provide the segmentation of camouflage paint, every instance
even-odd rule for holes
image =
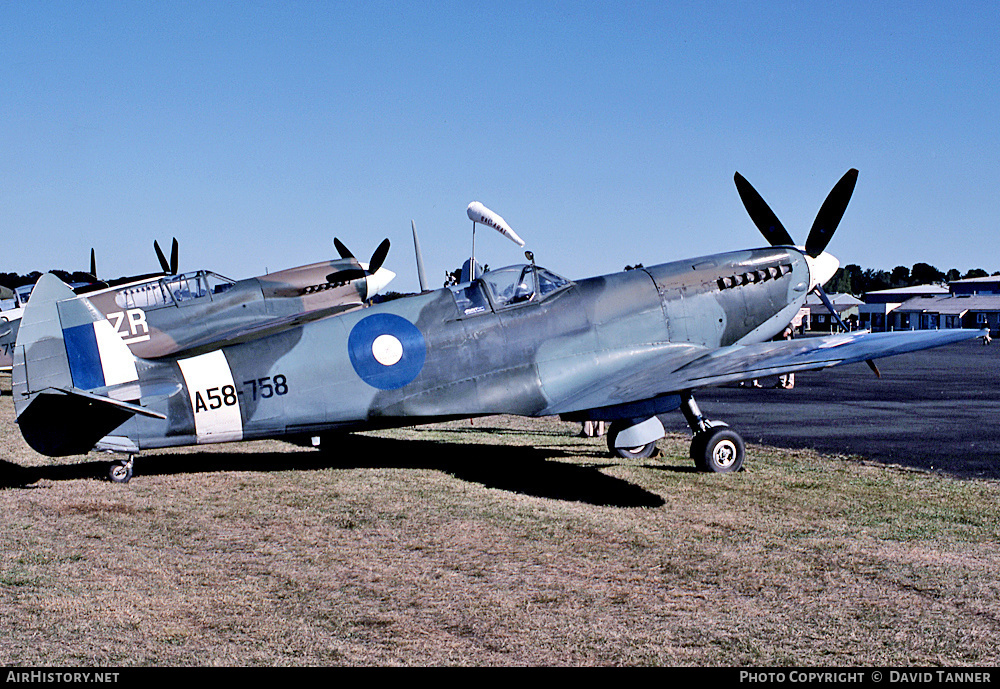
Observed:
[[[139,387],[72,390],[61,329],[46,315],[46,301],[81,301],[98,321],[102,313],[46,275],[46,297],[28,305],[15,357],[15,404],[23,434],[40,451],[52,454],[78,453],[80,446],[151,448],[228,440],[308,435],[498,413],[523,415],[580,414],[638,422],[677,407],[680,394],[697,387],[761,375],[851,362],[976,336],[968,331],[910,336],[904,334],[835,336],[784,343],[766,341],[785,327],[804,301],[811,279],[802,252],[792,248],[768,248],[702,257],[562,284],[528,301],[503,303],[491,292],[486,307],[461,311],[452,289],[443,289],[303,322],[274,320],[275,312],[253,338],[225,337],[213,347],[135,361]],[[62,414],[95,402],[107,413],[91,412],[57,441],[37,441],[61,421],[43,412],[57,400]],[[181,320],[175,326],[181,340],[213,339],[215,321],[188,323]],[[245,285],[240,290],[276,293],[276,288]],[[144,413],[121,419],[135,402]],[[255,297],[232,303],[261,304]],[[122,404],[110,401],[128,393]],[[224,310],[216,316],[228,325]]]

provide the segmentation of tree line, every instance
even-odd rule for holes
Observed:
[[[37,271],[33,271],[24,275],[8,272],[0,273],[0,286],[6,287],[12,289],[25,285],[34,284],[41,276],[43,272]],[[80,271],[71,272],[63,270],[54,269],[56,270],[47,271],[52,273],[61,280],[68,284],[79,283],[90,283],[95,282],[95,278],[88,273]]]
[[[849,264],[838,269],[834,276],[823,288],[829,293],[847,293],[859,297],[868,292],[888,289],[930,284],[939,284],[967,278],[987,277],[992,274],[980,268],[972,269],[963,274],[958,270],[953,268],[943,272],[931,264],[917,263],[910,268],[898,266],[889,271],[881,269],[863,268],[856,264]],[[991,275],[1000,275],[999,271]]]

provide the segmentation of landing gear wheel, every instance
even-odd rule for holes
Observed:
[[[618,436],[622,431],[629,427],[628,423],[616,421],[611,424],[607,434],[607,441],[609,450],[612,455],[627,459],[632,458],[636,459],[643,458],[648,458],[654,455],[657,450],[656,441],[635,447],[616,447],[615,443]]]
[[[721,421],[705,421],[706,430],[694,433],[690,449],[690,456],[700,467],[699,458],[704,456],[706,440],[713,432],[724,428],[728,428],[728,424]]]
[[[741,471],[745,457],[745,449],[743,440],[737,433],[724,426],[718,426],[696,434],[692,442],[691,453],[699,470],[704,472],[729,473]]]
[[[130,455],[129,459],[114,461],[109,465],[108,478],[112,483],[128,483],[133,474],[133,459]]]

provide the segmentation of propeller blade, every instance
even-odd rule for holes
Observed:
[[[849,332],[849,329],[839,315],[822,286],[817,284],[814,291],[835,319],[838,324],[845,332]]]
[[[807,254],[814,258],[820,255],[825,249],[841,220],[852,195],[858,178],[858,169],[851,168],[836,184],[820,208],[806,241],[805,248]]]
[[[154,249],[156,253],[159,263],[163,272],[169,274],[170,272],[170,266],[167,260],[159,246],[157,241],[154,239]]]
[[[840,326],[845,332],[849,332],[849,329],[836,310],[821,285],[816,285],[814,292],[819,296],[821,300]],[[866,360],[867,366],[880,378],[881,374],[875,363],[871,360]]]
[[[178,274],[179,258],[179,247],[177,239],[173,238],[171,251],[170,272],[173,276]]]
[[[385,238],[373,254],[370,260],[368,269],[369,273],[374,273],[381,267],[388,253],[390,246],[390,242],[388,238]]]
[[[738,192],[749,215],[754,223],[772,246],[793,246],[794,242],[777,217],[763,199],[744,177],[736,171],[734,179]]]
[[[96,261],[96,257],[94,248],[92,247],[90,257],[90,275],[97,279]]]
[[[333,241],[336,248],[341,258],[347,259],[355,257],[339,239],[335,237]]]

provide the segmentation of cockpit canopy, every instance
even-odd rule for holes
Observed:
[[[461,315],[468,316],[493,310],[500,310],[524,303],[541,301],[571,283],[570,281],[543,268],[530,265],[512,265],[485,273],[478,280],[450,286]]]
[[[233,280],[209,271],[201,270],[173,276],[168,276],[155,281],[141,283],[125,287],[119,290],[114,299],[120,308],[156,308],[169,305],[178,305],[184,302],[225,292],[235,284]]]

